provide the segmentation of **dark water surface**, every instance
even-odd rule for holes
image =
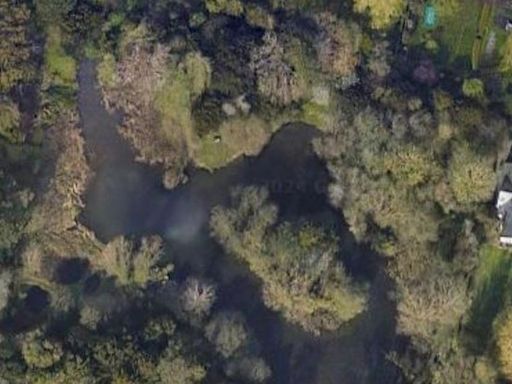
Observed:
[[[94,64],[86,60],[80,67],[79,79],[80,83],[79,102],[83,131],[95,176],[85,197],[86,206],[81,219],[104,242],[118,235],[134,235],[159,234],[166,240],[168,253],[176,267],[175,279],[192,274],[214,279],[219,285],[217,308],[238,309],[243,312],[262,346],[263,357],[271,366],[273,373],[272,384],[330,384],[399,383],[400,379],[396,368],[385,359],[386,354],[399,343],[395,332],[395,307],[386,295],[391,286],[379,267],[380,262],[375,254],[355,243],[340,215],[329,206],[324,192],[329,178],[324,166],[311,149],[311,139],[319,133],[311,127],[294,124],[282,128],[258,158],[241,159],[214,173],[192,170],[189,182],[170,191],[163,189],[159,170],[135,162],[131,149],[115,131],[121,117],[109,115],[102,106],[100,94],[96,87]],[[222,252],[221,248],[210,238],[208,228],[209,213],[214,206],[228,202],[230,190],[237,185],[267,185],[272,200],[279,205],[280,217],[289,220],[306,219],[333,227],[341,238],[345,265],[356,279],[370,284],[370,308],[337,333],[314,337],[285,322],[262,304],[257,280],[247,271],[246,267]]]

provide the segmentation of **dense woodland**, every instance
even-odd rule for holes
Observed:
[[[305,122],[322,131],[312,146],[331,176],[327,197],[358,242],[377,251],[394,286],[390,295],[396,305],[397,332],[405,341],[403,347],[387,356],[401,371],[401,382],[445,384],[512,382],[512,251],[498,246],[498,226],[493,205],[501,170],[511,148],[509,122],[512,111],[512,36],[499,27],[493,42],[482,49],[477,43],[465,51],[465,36],[451,36],[454,21],[467,5],[467,0],[188,0],[0,0],[0,383],[272,383],[272,369],[243,313],[216,309],[217,282],[191,275],[175,280],[173,264],[160,237],[116,237],[104,245],[79,219],[85,190],[93,174],[81,132],[77,101],[77,72],[82,58],[95,60],[105,108],[124,114],[119,133],[133,146],[138,161],[160,167],[163,185],[170,189],[187,182],[188,166],[214,171],[242,156],[257,156],[275,131],[288,122]],[[214,208],[209,219],[211,234],[220,247],[261,281],[261,301],[271,310],[315,337],[335,332],[367,310],[369,286],[351,277],[340,258],[340,234],[314,223],[284,221],[266,189],[255,187],[234,188],[230,204]],[[424,8],[436,6],[440,27],[430,30],[423,25]]]

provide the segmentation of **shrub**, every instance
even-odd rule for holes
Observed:
[[[476,99],[480,99],[484,97],[485,92],[484,91],[484,84],[481,79],[474,78],[472,79],[465,79],[463,83],[462,90],[464,95],[468,97]]]
[[[388,0],[384,1],[380,0],[354,0],[354,8],[356,11],[361,13],[368,12],[370,17],[372,27],[376,29],[384,29],[389,27],[393,23],[398,20],[404,9],[406,4],[405,0]]]
[[[353,73],[359,61],[359,49],[361,41],[361,31],[354,25],[348,25],[337,20],[336,17],[328,13],[323,13],[316,18],[319,24],[323,30],[317,42],[317,53],[320,64],[324,72],[331,73],[337,76],[348,76]]]
[[[272,14],[265,9],[255,4],[247,4],[246,9],[245,16],[247,21],[250,25],[258,27],[269,30],[273,29],[275,24],[275,20]]]
[[[118,78],[116,64],[116,59],[112,54],[108,53],[103,56],[101,62],[97,65],[98,80],[101,86],[107,88],[111,88],[115,87],[118,81]]]
[[[251,67],[256,75],[258,92],[268,99],[272,104],[281,105],[287,105],[302,98],[305,92],[304,85],[294,69],[286,60],[283,46],[275,33],[267,32],[263,38],[263,45],[259,47],[255,47],[251,53]]]
[[[61,359],[63,352],[61,345],[53,342],[43,337],[40,331],[36,331],[26,335],[22,343],[22,354],[25,361],[29,367],[42,368],[48,368],[54,365]]]
[[[207,325],[205,329],[205,334],[207,338],[215,347],[218,352],[225,358],[232,357],[238,351],[246,345],[248,340],[249,336],[245,320],[241,314],[234,312],[221,312],[214,317]]]
[[[239,0],[205,0],[205,4],[208,11],[212,13],[226,13],[230,15],[237,16],[242,15],[244,8],[243,3]]]
[[[45,71],[48,78],[47,80],[50,84],[60,86],[74,87],[75,85],[77,68],[75,60],[69,55],[65,51],[62,45],[62,30],[56,25],[50,25],[47,30],[46,46],[45,51]]]
[[[29,26],[31,13],[25,2],[15,2],[8,0],[0,0],[0,72],[0,92],[5,92],[18,83],[25,82],[32,80],[34,72],[32,57],[32,45],[29,39]]]
[[[202,382],[202,381],[206,375],[206,370],[200,365],[186,359],[175,351],[169,349],[160,360],[156,368],[156,371],[160,378],[160,382],[163,384],[194,384]]]
[[[21,141],[23,137],[19,128],[20,120],[20,113],[18,109],[17,105],[11,102],[0,102],[0,136],[2,136],[9,141],[14,143]]]
[[[135,247],[132,241],[128,240],[123,237],[118,237],[109,242],[95,260],[94,265],[99,269],[103,269],[110,275],[116,278],[119,285],[130,285],[143,286],[152,281],[160,281],[165,280],[172,267],[159,268],[158,263],[160,259],[162,251],[162,241],[158,236],[149,237],[143,238],[139,247]]]

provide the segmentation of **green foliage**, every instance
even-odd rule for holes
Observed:
[[[28,82],[32,80],[34,75],[34,69],[32,61],[32,48],[29,39],[29,26],[31,14],[29,8],[23,2],[15,2],[8,0],[0,0],[0,92],[5,92],[15,85],[24,82]]]
[[[263,359],[257,357],[251,356],[241,357],[230,362],[227,367],[228,375],[231,377],[235,377],[247,380],[251,382],[262,383],[267,381],[271,376],[271,371],[270,369]]]
[[[512,310],[508,309],[506,313],[503,315],[498,324],[496,332],[498,359],[500,367],[500,371],[506,379],[512,379]]]
[[[285,51],[285,47],[276,34],[271,32],[266,32],[263,38],[263,45],[253,48],[251,52],[251,68],[256,75],[258,92],[273,104],[280,106],[285,106],[302,98],[306,91],[306,85],[305,80],[301,75],[288,56]]]
[[[362,38],[360,29],[354,24],[346,24],[340,21],[333,15],[329,13],[323,13],[317,17],[317,21],[323,30],[323,32],[317,44],[317,56],[323,71],[338,76],[348,76],[354,72],[359,60],[359,50]]]
[[[275,21],[274,16],[267,10],[259,5],[253,4],[246,4],[245,17],[247,21],[250,25],[262,28],[268,30],[274,29]]]
[[[172,270],[172,266],[160,268],[158,264],[160,260],[162,249],[162,243],[160,238],[156,237],[151,237],[143,238],[140,246],[136,249],[133,243],[123,237],[117,237],[106,245],[102,252],[95,261],[95,264],[98,269],[102,269],[115,278],[119,285],[132,285],[143,287],[148,283],[154,281],[161,281],[166,279],[168,273]]]
[[[270,128],[267,122],[255,116],[228,119],[223,122],[217,132],[212,132],[200,139],[199,146],[194,156],[194,158],[198,165],[207,169],[212,170],[223,167],[236,158],[242,155],[257,155],[267,142],[270,136]]]
[[[210,83],[211,73],[210,67],[208,61],[198,53],[190,53],[185,56],[183,61],[176,67],[169,69],[164,82],[155,92],[154,100],[155,106],[161,116],[163,131],[166,137],[171,138],[176,137],[176,132],[182,132],[187,139],[188,144],[192,142],[193,132],[193,122],[191,113],[192,103],[197,97],[203,93]]]
[[[43,24],[44,27],[48,27],[53,24],[55,25],[63,21],[75,5],[76,0],[39,0],[35,3],[36,7],[36,13],[38,21]]]
[[[0,274],[0,311],[3,311],[7,306],[11,290],[11,286],[13,282],[13,273],[9,270],[3,270]]]
[[[405,0],[390,0],[386,1],[376,0],[354,0],[354,8],[356,11],[361,13],[368,12],[371,20],[372,27],[376,29],[384,29],[389,27],[398,20],[405,8],[406,4]]]
[[[103,55],[102,59],[97,67],[97,73],[99,83],[102,87],[111,88],[115,87],[118,81],[117,75],[116,64],[116,60],[113,54],[108,53]]]
[[[469,318],[466,327],[469,337],[470,346],[471,350],[477,353],[483,353],[487,348],[492,337],[493,323],[509,299],[509,292],[511,287],[512,269],[512,256],[509,251],[489,245],[482,247],[480,254],[480,263],[475,275],[475,297],[469,312]]]
[[[29,367],[44,368],[48,368],[54,365],[62,358],[63,352],[61,345],[59,343],[53,342],[48,339],[44,338],[41,332],[36,331],[29,334],[27,334],[22,343],[22,354],[25,361]]]
[[[11,102],[0,102],[0,135],[12,143],[16,143],[22,141],[23,136],[19,129],[20,119],[20,113],[17,105]]]
[[[241,0],[205,0],[205,4],[207,9],[211,13],[224,13],[235,16],[239,16],[244,12],[244,6]]]
[[[466,79],[464,80],[462,90],[464,95],[471,98],[477,99],[481,99],[485,96],[484,85],[482,81],[482,80],[475,78],[471,79]]]
[[[508,35],[505,43],[502,47],[501,50],[501,57],[499,66],[499,70],[504,73],[508,74],[512,73],[512,35]]]
[[[202,381],[206,375],[206,369],[200,365],[181,356],[171,349],[169,349],[160,360],[156,368],[156,372],[158,373],[161,384],[194,384],[202,382]]]
[[[78,384],[89,384],[93,383],[95,379],[89,367],[82,361],[78,358],[76,359],[65,357],[63,362],[59,363],[59,368],[53,371],[45,370],[33,370],[28,372],[26,379],[32,384],[67,384],[71,383]]]
[[[387,171],[391,173],[398,183],[403,183],[408,187],[413,187],[439,177],[441,174],[441,170],[432,155],[417,147],[411,146],[398,148],[395,152],[386,153],[383,159],[383,166]]]
[[[246,346],[249,337],[245,320],[241,314],[233,312],[221,312],[214,317],[205,327],[205,334],[207,338],[215,347],[218,352],[225,358],[232,357],[244,347]]]
[[[494,173],[491,160],[486,158],[475,152],[466,144],[457,144],[454,150],[452,159],[450,160],[448,177],[451,188],[458,203],[462,205],[488,201],[491,197],[496,184],[496,177]]]
[[[71,56],[67,54],[63,46],[62,30],[56,25],[50,25],[47,30],[47,35],[45,51],[45,72],[48,77],[47,80],[50,84],[57,86],[68,87],[74,88],[76,80],[76,62]]]
[[[233,208],[227,209],[218,207],[213,210],[210,224],[214,235],[227,250],[248,263],[250,269],[263,280],[264,302],[271,308],[281,311],[286,318],[315,333],[339,328],[344,322],[351,319],[365,309],[365,296],[361,291],[353,287],[350,280],[336,260],[337,240],[333,235],[322,229],[307,225],[299,228],[294,228],[289,224],[283,224],[275,230],[270,226],[275,222],[276,207],[266,201],[267,191],[252,187],[236,190],[233,195]]]
[[[275,10],[280,8],[288,10],[299,10],[303,11],[314,10],[322,10],[326,5],[326,0],[270,0],[271,5]]]
[[[321,129],[327,125],[329,121],[329,107],[324,105],[319,104],[312,100],[303,104],[302,107],[301,120],[307,123],[317,127]]]

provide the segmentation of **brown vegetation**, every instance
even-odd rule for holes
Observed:
[[[21,2],[15,2],[8,0],[0,0],[0,92],[6,91],[17,84],[31,80],[34,74],[34,67],[31,61],[32,51],[32,46],[29,37],[30,10],[26,5]]]
[[[120,109],[124,114],[124,119],[120,131],[132,144],[138,152],[137,160],[155,164],[163,165],[166,171],[164,178],[166,186],[172,187],[180,182],[185,165],[188,161],[187,144],[185,137],[176,137],[175,141],[166,140],[159,129],[161,124],[153,104],[155,91],[164,80],[168,64],[168,50],[161,45],[150,47],[142,43],[137,43],[132,47],[128,48],[119,63],[114,67],[113,72],[115,79],[114,86],[103,82],[102,87],[105,103],[108,109]]]
[[[316,17],[318,23],[323,30],[317,42],[317,54],[322,70],[327,73],[331,73],[337,76],[347,76],[353,73],[359,61],[359,49],[361,38],[361,32],[355,24],[348,25],[340,21],[333,15],[329,13],[322,13]]]
[[[253,49],[251,55],[251,68],[256,73],[258,91],[272,103],[278,105],[287,105],[302,98],[305,92],[304,86],[291,65],[286,61],[284,53],[284,48],[277,35],[272,32],[266,32],[263,38],[263,44],[259,47]]]
[[[85,155],[83,138],[78,127],[78,117],[73,111],[64,111],[53,126],[48,129],[47,143],[49,150],[55,157],[55,163],[53,174],[44,194],[34,211],[32,219],[28,227],[28,232],[61,233],[76,226],[76,218],[83,206],[82,195],[85,190],[91,174]]]

